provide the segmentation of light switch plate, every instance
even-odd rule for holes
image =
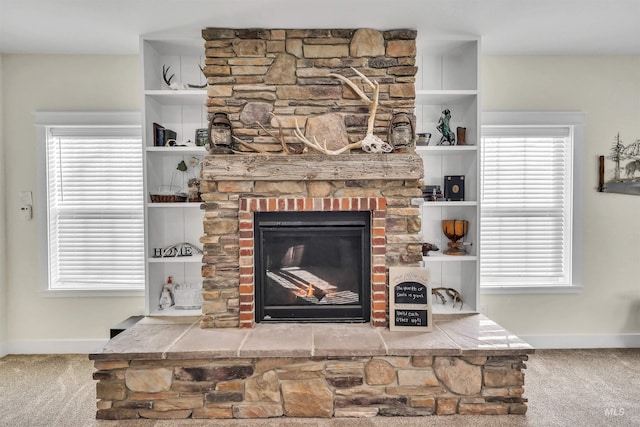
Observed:
[[[28,220],[27,221],[32,219],[32,206],[28,205],[29,206],[23,206],[20,208],[24,220]]]
[[[20,204],[23,205],[33,206],[32,192],[30,191],[20,191]]]

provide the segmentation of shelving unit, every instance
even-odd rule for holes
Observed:
[[[416,85],[416,131],[432,133],[430,145],[417,147],[416,151],[423,159],[425,170],[424,184],[438,184],[444,189],[444,175],[465,175],[465,200],[458,202],[419,202],[422,210],[422,232],[424,241],[436,244],[441,250],[423,258],[425,265],[431,270],[431,286],[453,288],[462,294],[465,304],[462,311],[434,303],[434,313],[475,311],[478,307],[479,285],[479,163],[480,159],[479,72],[480,40],[474,39],[425,40],[418,38],[418,47]],[[204,62],[204,45],[200,37],[189,39],[163,40],[145,37],[141,38],[144,125],[146,214],[145,225],[147,258],[146,315],[187,315],[200,314],[200,310],[157,309],[162,287],[168,276],[173,276],[175,283],[201,283],[201,256],[163,259],[153,258],[153,249],[185,242],[201,247],[198,239],[203,235],[200,203],[152,203],[148,195],[162,186],[175,185],[187,192],[187,182],[195,173],[175,171],[180,160],[188,164],[191,157],[204,158],[206,152],[203,147],[154,147],[154,122],[176,131],[178,144],[195,141],[196,129],[207,128],[206,89],[171,90],[163,80],[162,69],[168,66],[174,82],[201,84],[206,81],[199,68]],[[442,253],[447,247],[447,240],[442,231],[442,219],[464,219],[469,221],[469,231],[464,240],[472,243],[466,256],[449,256]],[[466,145],[438,146],[439,135],[435,128],[445,107],[451,111],[451,128],[466,127]]]
[[[200,285],[202,281],[201,274],[202,256],[198,254],[180,257],[154,258],[154,249],[181,243],[190,243],[202,249],[199,239],[203,234],[203,213],[198,202],[157,203],[151,201],[150,194],[170,186],[184,193],[188,193],[188,179],[199,177],[199,169],[190,167],[184,172],[177,170],[177,165],[183,160],[188,166],[193,156],[201,162],[206,154],[205,147],[194,146],[196,129],[207,128],[206,90],[198,88],[179,90],[170,89],[163,79],[163,66],[168,67],[167,77],[173,75],[171,82],[199,85],[207,82],[198,65],[204,66],[204,40],[195,36],[191,39],[181,39],[165,40],[143,37],[141,43],[143,90],[144,143],[145,157],[145,196],[146,298],[145,310],[147,315],[178,316],[200,315],[201,310],[180,310],[173,306],[163,310],[159,310],[159,300],[162,288],[169,276],[173,276],[173,282]],[[186,146],[154,146],[154,123],[175,131],[177,144]]]
[[[422,234],[425,241],[436,245],[440,250],[423,257],[424,264],[431,272],[431,287],[453,288],[462,294],[464,305],[462,309],[442,305],[434,299],[434,314],[445,314],[476,311],[478,307],[479,285],[479,221],[480,207],[478,202],[479,188],[479,165],[480,157],[479,142],[480,128],[479,105],[479,68],[480,40],[474,39],[427,40],[417,39],[418,55],[415,60],[419,70],[416,76],[416,133],[427,132],[432,134],[429,146],[417,146],[416,151],[423,159],[425,173],[424,180],[425,185],[439,185],[444,192],[444,175],[465,175],[465,201],[416,201],[422,208]],[[469,231],[463,240],[473,244],[466,247],[467,255],[462,256],[444,255],[448,240],[442,232],[442,222],[446,219],[461,219],[469,221]],[[466,145],[443,146],[437,145],[441,136],[435,128],[444,108],[451,111],[450,127],[454,132],[458,126],[466,128]]]

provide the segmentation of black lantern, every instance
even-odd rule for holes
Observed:
[[[395,112],[390,121],[388,131],[388,141],[393,147],[396,152],[401,151],[399,152],[405,151],[410,148],[414,148],[415,140],[415,134],[412,120],[408,113],[402,112]]]
[[[223,112],[216,112],[211,117],[209,124],[209,131],[210,147],[209,152],[212,154],[229,154],[233,153],[232,148],[233,137],[232,126],[227,114]]]

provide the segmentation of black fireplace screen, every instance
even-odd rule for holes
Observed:
[[[255,214],[255,253],[256,321],[357,322],[368,322],[370,317],[370,212],[259,212]]]

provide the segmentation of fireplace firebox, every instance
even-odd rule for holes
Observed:
[[[371,213],[367,211],[338,211],[334,212],[256,212],[254,217],[255,237],[255,284],[256,322],[282,322],[286,321],[309,322],[370,322],[371,302],[370,298],[371,276]]]

